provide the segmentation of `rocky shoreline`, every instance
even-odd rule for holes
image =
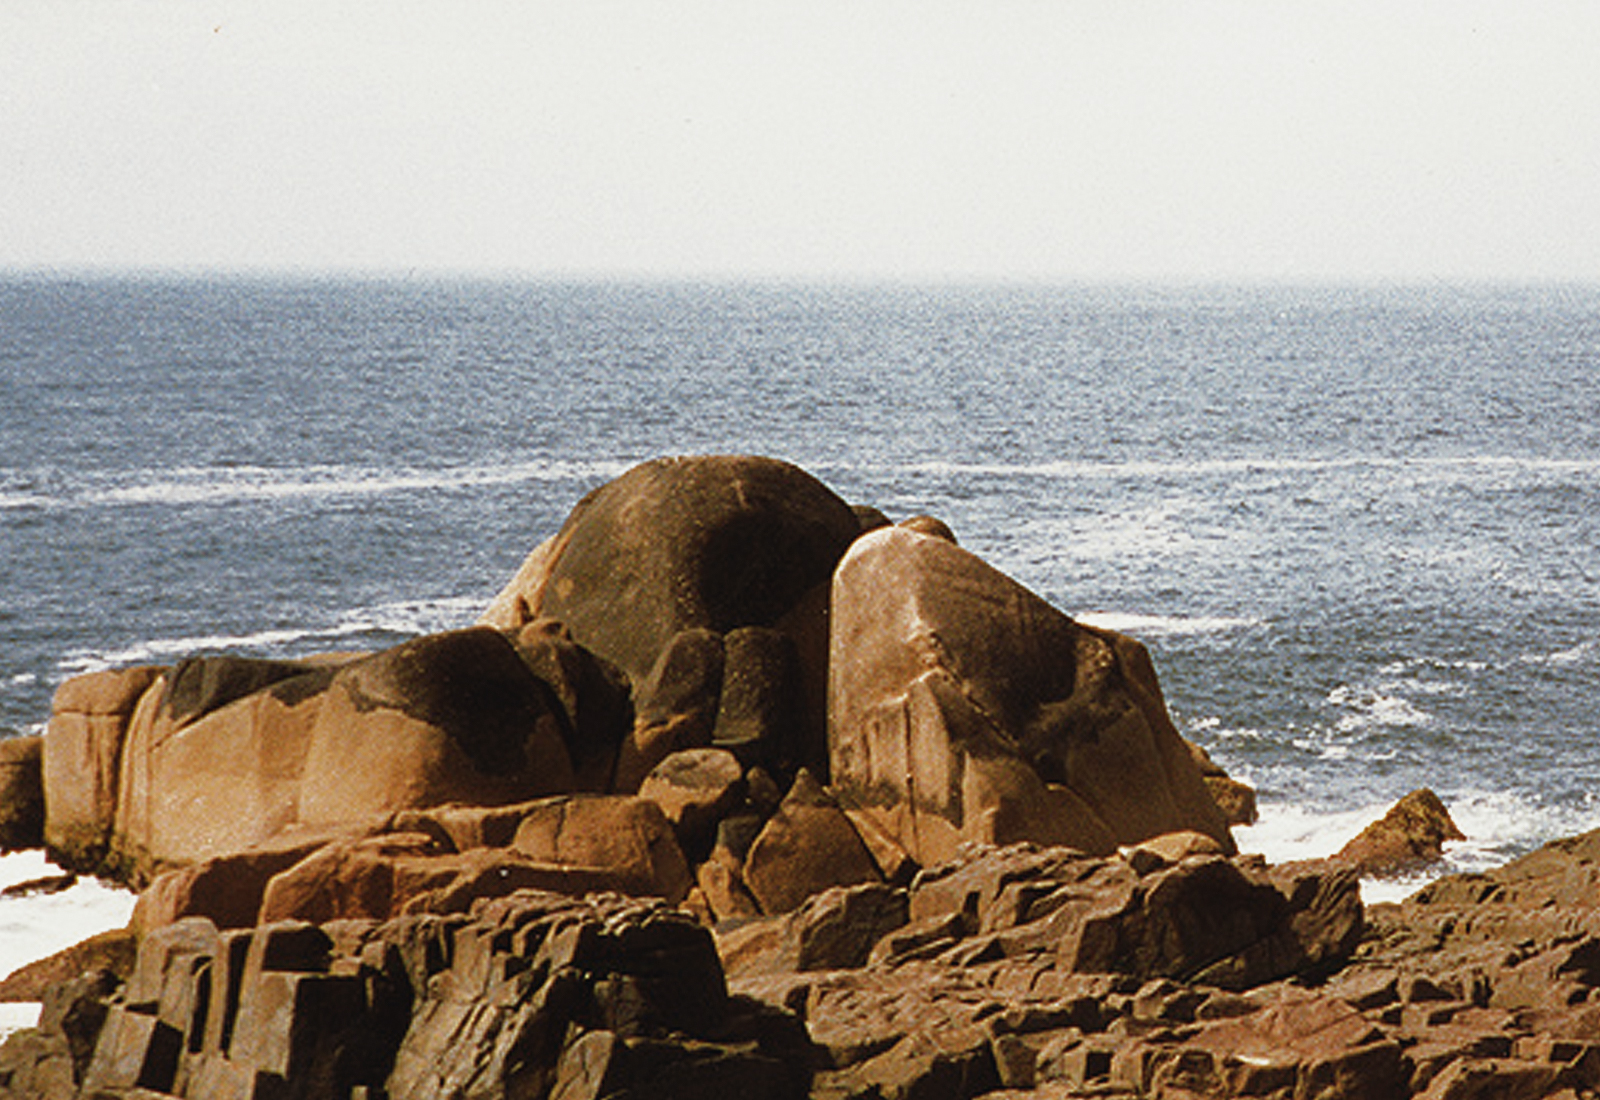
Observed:
[[[472,626],[379,652],[274,662],[222,656],[80,676],[61,687],[45,737],[0,747],[0,847],[44,846],[67,869],[115,878],[142,891],[132,925],[24,969],[0,984],[0,999],[43,1000],[40,1024],[0,1045],[0,1095],[26,1100],[89,1097],[730,1097],[906,1098],[1045,1097],[1573,1097],[1600,1089],[1600,833],[1556,843],[1491,874],[1445,878],[1400,905],[1362,906],[1357,873],[1405,873],[1460,835],[1436,797],[1418,791],[1331,861],[1275,866],[1237,852],[1229,827],[1254,815],[1253,797],[1172,727],[1149,656],[1135,640],[1077,623],[963,549],[937,519],[901,521],[844,502],[802,470],[770,459],[719,457],[648,462],[587,496]]]

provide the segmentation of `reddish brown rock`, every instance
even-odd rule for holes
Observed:
[[[694,881],[668,820],[655,803],[638,797],[580,795],[542,800],[528,805],[511,847],[534,861],[606,873],[616,889],[642,896],[662,897],[674,903],[686,896]]]
[[[726,750],[707,748],[678,751],[658,764],[639,788],[639,797],[657,804],[673,827],[681,845],[686,851],[704,854],[710,849],[718,823],[742,803],[745,789],[744,770],[736,757]]]
[[[103,971],[124,980],[131,972],[138,945],[138,936],[134,930],[126,928],[105,931],[44,958],[24,965],[0,981],[0,1002],[9,1003],[43,1001],[51,989],[87,973]]]
[[[555,540],[548,566],[531,570],[544,580],[523,599],[533,613],[565,622],[578,642],[618,664],[636,684],[643,682],[672,638],[685,629],[706,628],[721,634],[742,626],[772,625],[829,574],[860,528],[851,508],[802,469],[771,459],[737,455],[660,459],[642,464],[589,494],[575,508]]]
[[[352,826],[349,830],[331,831],[290,830],[263,844],[243,851],[216,856],[160,874],[140,893],[129,926],[143,933],[189,917],[204,917],[221,929],[247,928],[259,924],[262,901],[269,881],[331,842],[357,838],[380,827],[375,821],[365,830]]]
[[[761,916],[760,907],[745,886],[739,872],[719,859],[709,859],[696,868],[696,883],[707,906],[712,920],[716,922],[746,920]]]
[[[802,770],[778,809],[758,834],[744,861],[743,879],[766,914],[786,913],[802,904],[807,898],[829,888],[878,881],[881,876],[867,848],[845,814],[807,771]]]
[[[0,740],[0,852],[42,847],[44,842],[45,809],[42,764],[43,739],[40,735]]]
[[[410,913],[462,913],[480,901],[528,889],[578,896],[597,891],[626,891],[636,883],[608,867],[566,865],[535,859],[515,850],[482,848],[459,853],[442,850],[433,836],[403,833],[329,844],[269,880],[262,896],[259,924],[288,920],[323,922],[346,920],[386,920]]]
[[[709,745],[717,716],[723,673],[724,651],[722,635],[707,629],[688,629],[674,636],[661,652],[647,677],[636,687],[636,720],[620,749],[613,790],[626,794],[636,792],[647,775],[663,760],[675,752]]]
[[[1332,857],[1333,861],[1353,867],[1362,875],[1378,877],[1406,874],[1439,863],[1443,858],[1443,842],[1465,839],[1436,793],[1424,788],[1411,792],[1398,802],[1379,820],[1371,824]]]
[[[546,685],[534,675],[503,634],[485,627],[423,637],[346,666],[335,676],[311,728],[299,786],[298,820],[309,825],[322,825],[448,803],[505,804],[573,789],[573,764],[562,735],[564,718]]]
[[[559,702],[557,717],[563,720],[560,732],[573,768],[575,790],[603,792],[611,789],[618,750],[635,721],[629,683],[622,671],[574,642],[563,624],[541,619],[523,627],[513,638],[518,654]]]
[[[835,574],[830,692],[831,780],[845,806],[870,810],[914,858],[926,865],[951,857],[963,842],[999,844],[1028,840],[1101,852],[1171,831],[1203,832],[1232,852],[1232,838],[1183,741],[1169,719],[1147,653],[1130,638],[1084,627],[972,555],[943,540],[897,527],[866,534],[852,547]]]
[[[55,692],[41,763],[46,800],[45,844],[59,864],[76,870],[94,870],[100,866],[111,837],[115,819],[123,741],[131,718],[140,701],[165,670],[160,667],[146,666],[90,673],[67,680]]]
[[[558,549],[560,539],[553,537],[539,544],[525,558],[512,578],[494,598],[479,620],[479,625],[489,626],[507,632],[515,632],[538,618],[533,609],[539,606],[541,592]]]
[[[334,671],[329,667],[207,658],[182,664],[148,692],[129,725],[121,756],[114,829],[108,857],[109,870],[125,881],[140,886],[166,869],[259,845],[297,821],[302,775],[312,729]],[[214,662],[222,667],[215,677],[208,671]]]
[[[1232,777],[1219,765],[1214,762],[1204,748],[1190,741],[1189,749],[1207,788],[1229,826],[1247,826],[1255,824],[1259,817],[1255,790],[1248,785]]]

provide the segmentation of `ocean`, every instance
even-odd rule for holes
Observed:
[[[964,545],[1077,617],[1125,631],[1148,643],[1178,727],[1259,792],[1263,821],[1238,837],[1275,860],[1330,853],[1408,790],[1432,786],[1470,838],[1450,848],[1447,869],[1479,869],[1600,821],[1600,286],[983,286],[557,283],[483,280],[16,275],[0,276],[0,738],[42,731],[55,687],[77,672],[212,652],[286,656],[389,645],[418,633],[467,625],[585,492],[644,459],[670,454],[754,452],[798,462],[852,502],[947,520]],[[0,972],[127,915],[127,896],[88,882],[65,895],[0,900]],[[0,879],[30,877],[36,855],[0,860]],[[1369,897],[1398,896],[1414,882],[1370,884]]]

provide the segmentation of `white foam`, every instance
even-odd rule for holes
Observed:
[[[212,505],[267,500],[385,495],[397,493],[456,490],[527,483],[608,481],[626,471],[633,463],[615,460],[576,461],[540,460],[526,462],[429,469],[309,466],[282,469],[266,467],[193,467],[145,471],[130,484],[91,485],[54,493],[7,493],[0,497],[0,508],[154,505]]]
[[[1135,636],[1178,636],[1228,632],[1262,625],[1262,620],[1243,617],[1208,615],[1191,616],[1142,614],[1104,611],[1076,612],[1073,617],[1082,624]]]
[[[1551,666],[1572,666],[1588,661],[1600,647],[1600,642],[1590,640],[1550,653],[1540,654],[1524,654],[1519,657],[1519,661],[1525,664]]]
[[[1376,726],[1395,727],[1413,727],[1426,725],[1433,721],[1433,716],[1403,697],[1374,689],[1340,685],[1331,691],[1326,698],[1327,703],[1352,711],[1337,721],[1337,729],[1347,732]]]
[[[435,600],[396,602],[343,611],[332,625],[274,629],[240,634],[210,634],[151,639],[115,650],[75,650],[65,655],[57,664],[64,676],[136,664],[161,663],[205,652],[267,651],[287,656],[334,648],[344,639],[375,633],[387,633],[411,636],[451,629],[470,623],[488,602],[474,597],[446,597]]]
[[[1253,473],[1382,470],[1408,471],[1433,475],[1468,475],[1519,473],[1574,475],[1600,475],[1600,459],[1573,459],[1504,455],[1414,457],[1372,455],[1318,458],[1250,458],[1173,461],[1141,460],[1110,462],[1064,460],[1040,463],[972,463],[941,461],[914,463],[887,471],[867,469],[875,473],[929,474],[939,476],[1011,476],[1090,479],[1115,479]]]
[[[87,878],[80,878],[75,885],[61,892],[0,898],[0,974],[9,974],[25,964],[47,956],[101,932],[127,925],[136,897],[131,892]],[[60,869],[47,861],[42,851],[27,851],[0,856],[0,888],[62,874]]]

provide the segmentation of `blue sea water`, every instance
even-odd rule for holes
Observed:
[[[1600,821],[1600,287],[848,286],[11,275],[0,279],[0,737],[40,731],[56,685],[78,671],[218,651],[280,656],[391,644],[418,632],[466,625],[585,492],[639,461],[665,454],[753,452],[799,462],[852,502],[945,518],[966,546],[1070,612],[1147,641],[1179,727],[1260,792],[1264,821],[1241,839],[1277,857],[1328,852],[1411,788],[1433,786],[1470,835],[1451,852],[1455,867],[1483,866]]]

